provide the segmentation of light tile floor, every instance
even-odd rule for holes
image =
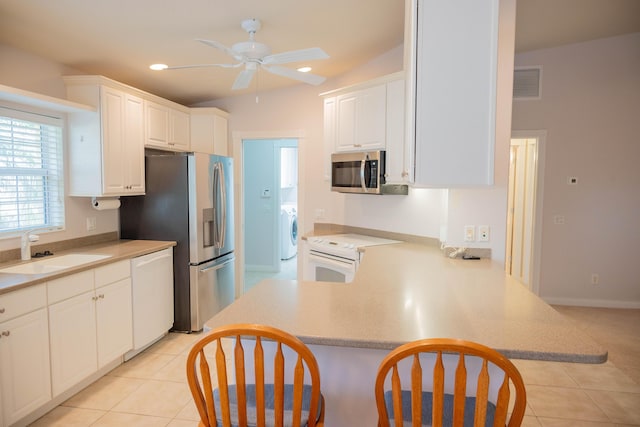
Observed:
[[[568,307],[555,307],[562,313],[574,320],[597,341],[609,350],[609,361],[599,365],[514,360],[525,381],[528,395],[527,409],[523,427],[614,427],[640,425],[640,384],[638,377],[640,370],[640,310],[623,310]],[[195,427],[198,423],[198,416],[186,383],[184,368],[187,352],[201,334],[177,334],[171,333],[146,351],[117,368],[95,383],[71,398],[32,424],[32,426],[144,426]]]
[[[244,287],[246,293],[249,290],[259,282],[265,279],[270,278],[274,279],[295,280],[297,277],[297,269],[298,257],[295,256],[287,260],[281,260],[280,272],[271,272],[259,271],[245,270],[244,275]]]

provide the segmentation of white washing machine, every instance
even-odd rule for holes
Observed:
[[[286,260],[295,256],[297,252],[297,215],[295,206],[287,205],[281,205],[281,259]]]

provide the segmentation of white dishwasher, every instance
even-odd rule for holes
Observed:
[[[130,359],[166,334],[172,328],[174,320],[173,264],[173,248],[166,249],[131,259],[133,323],[133,349],[125,355],[125,361]]]

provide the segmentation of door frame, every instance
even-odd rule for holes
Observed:
[[[532,245],[530,269],[530,278],[529,289],[538,296],[540,288],[542,241],[543,211],[544,187],[545,153],[547,130],[512,130],[511,135],[511,139],[537,139],[537,146],[536,154],[537,158],[536,165],[536,176],[533,213],[534,211],[533,231],[532,236],[533,240]],[[505,253],[505,269],[507,272],[511,258],[511,253]],[[508,193],[511,194],[511,184],[509,180],[508,185]],[[507,211],[507,219],[511,214]]]
[[[244,175],[243,155],[243,140],[278,139],[298,139],[298,206],[304,206],[304,179],[301,179],[301,167],[304,157],[305,145],[303,142],[305,138],[305,134],[304,130],[284,130],[282,131],[236,131],[232,132],[232,151],[231,155],[234,159],[234,189],[235,211],[235,222],[236,226],[235,235],[235,250],[236,254],[235,273],[236,280],[235,289],[235,295],[238,299],[244,292],[244,279],[245,257],[244,239],[245,235],[244,212],[244,200],[242,192],[244,185],[243,179]],[[304,229],[304,215],[298,214],[298,229]],[[298,264],[298,272],[302,267]],[[300,256],[297,261],[300,263]]]

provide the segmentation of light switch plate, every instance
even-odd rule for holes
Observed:
[[[475,241],[475,226],[471,225],[468,225],[464,226],[464,241],[468,242],[472,242]]]

